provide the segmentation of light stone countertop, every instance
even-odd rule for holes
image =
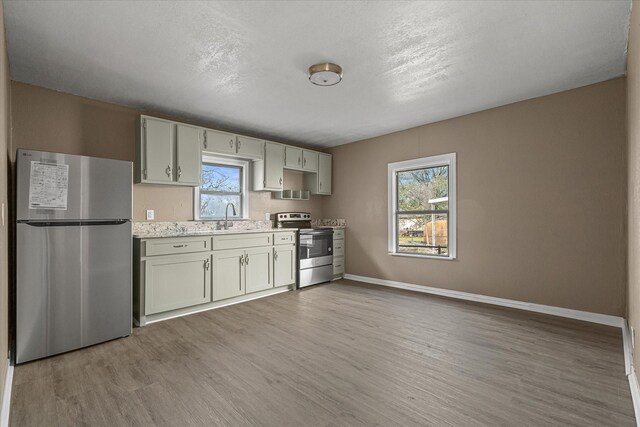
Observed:
[[[209,236],[232,234],[262,233],[269,232],[288,232],[297,231],[294,229],[287,229],[273,228],[272,221],[239,220],[231,221],[229,230],[220,229],[223,225],[224,221],[187,221],[165,222],[133,222],[133,237],[139,239],[168,238],[182,237]],[[312,225],[316,227],[320,226],[329,227],[336,229],[345,229],[345,220],[313,220]]]
[[[291,232],[298,231],[294,229],[281,229],[276,228],[272,229],[245,229],[213,230],[193,230],[189,231],[169,230],[145,232],[133,234],[133,238],[141,239],[160,238],[183,237],[206,236],[210,236],[232,234],[268,233]]]

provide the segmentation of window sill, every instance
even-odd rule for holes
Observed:
[[[388,255],[401,257],[434,259],[440,260],[451,261],[455,260],[456,258],[452,256],[444,256],[430,255],[414,254],[402,253],[392,252],[388,252]]]

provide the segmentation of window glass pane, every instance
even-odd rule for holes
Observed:
[[[438,210],[448,210],[448,177],[449,169],[448,165],[441,166],[400,172],[397,173],[398,211],[415,211]]]
[[[237,215],[233,215],[232,207],[229,207],[229,218],[239,218],[241,215],[241,196],[237,195],[218,195],[206,194],[200,193],[200,218],[225,218],[225,206],[230,202],[235,205]]]
[[[448,214],[438,214],[416,215],[402,214],[398,216],[398,226],[397,253],[409,253],[448,256]]]
[[[239,193],[241,192],[241,167],[237,166],[219,165],[203,163],[202,168],[202,176],[201,189],[203,190]]]

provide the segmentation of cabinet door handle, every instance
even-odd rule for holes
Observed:
[[[298,157],[298,165],[302,164],[301,163],[301,159],[302,158]]]
[[[322,186],[322,182],[319,182],[319,187],[321,190]]]
[[[230,148],[233,148],[233,139],[230,139],[230,144],[229,142]]]
[[[283,180],[284,179],[280,178],[279,181],[280,186],[282,186]]]
[[[303,158],[303,166],[306,166],[306,158]]]
[[[204,262],[204,266],[205,270],[207,270],[208,271],[210,267],[209,259],[206,259]]]
[[[169,178],[171,175],[171,169],[170,165],[168,165],[165,171],[165,172]]]
[[[203,134],[203,144],[205,149],[207,149],[208,148],[207,137],[206,131],[204,131]]]
[[[248,265],[249,263],[249,256],[247,253],[245,256],[245,264]]]
[[[187,246],[183,244],[179,244],[181,245],[173,245],[174,248],[181,248]]]
[[[240,265],[244,265],[244,255],[240,255],[240,260],[239,258],[240,264]]]
[[[238,140],[237,145],[238,152],[240,150],[241,146],[241,140]]]
[[[277,249],[274,249],[274,260],[277,260],[278,258],[278,253]]]
[[[178,166],[177,173],[178,178],[182,177],[181,176],[181,168],[182,167]]]

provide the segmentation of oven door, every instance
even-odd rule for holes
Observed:
[[[299,237],[299,254],[300,269],[310,268],[325,265],[332,264],[333,260],[333,230],[316,230],[312,231],[301,231]]]

